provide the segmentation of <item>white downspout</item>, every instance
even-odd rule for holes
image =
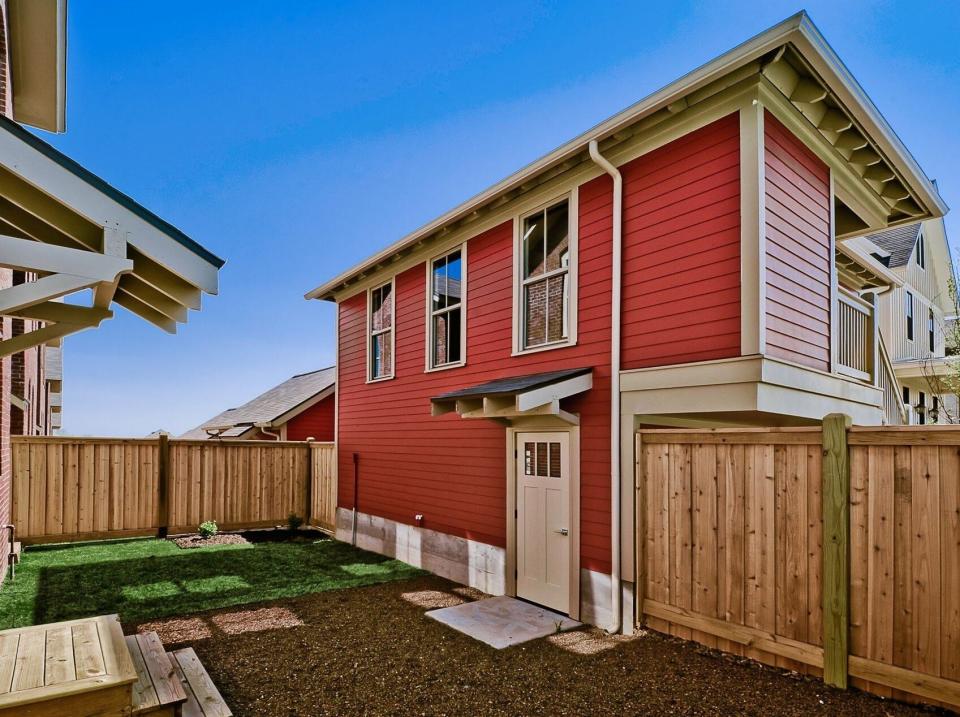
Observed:
[[[622,630],[621,587],[621,513],[620,378],[622,254],[622,176],[615,166],[600,154],[597,139],[589,141],[589,153],[592,160],[612,177],[613,183],[612,271],[611,322],[611,402],[610,406],[611,440],[610,450],[611,472],[611,556],[612,624],[609,632],[616,633]]]
[[[278,441],[282,440],[280,434],[269,429],[273,428],[269,422],[260,422],[253,425],[258,428],[262,433],[273,438],[273,440]]]

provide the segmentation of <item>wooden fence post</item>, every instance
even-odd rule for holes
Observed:
[[[169,438],[167,434],[161,433],[158,437],[158,508],[159,518],[158,537],[162,539],[167,537],[169,518]]]
[[[850,586],[850,470],[846,430],[851,426],[851,417],[841,414],[829,414],[822,421],[822,443],[823,449],[822,472],[823,526],[823,676],[825,683],[844,689],[848,687],[848,657]]]
[[[312,505],[315,487],[316,475],[315,458],[313,445],[313,441],[307,441],[307,456],[308,466],[306,496],[306,503],[304,519],[304,525],[308,527],[312,525]]]

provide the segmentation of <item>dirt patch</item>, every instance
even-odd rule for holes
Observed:
[[[482,595],[433,576],[362,588],[327,592],[245,608],[213,611],[139,627],[158,630],[168,647],[191,643],[236,715],[289,716],[352,714],[484,715],[547,714],[556,715],[609,714],[758,715],[918,715],[931,713],[854,690],[837,691],[816,680],[726,655],[649,631],[633,637],[612,637],[595,628],[576,631],[497,651],[424,617],[425,610],[474,599]]]
[[[199,535],[191,535],[173,538],[173,542],[181,548],[186,549],[199,548],[222,545],[241,545],[250,543],[243,535],[231,533],[219,533],[211,537],[204,538]]]

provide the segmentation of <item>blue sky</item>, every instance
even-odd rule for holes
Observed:
[[[781,2],[697,3],[677,1],[652,10],[647,3],[444,3],[177,1],[88,0],[69,4],[68,134],[44,138],[226,259],[219,292],[172,337],[119,308],[115,319],[65,342],[64,429],[73,434],[142,435],[160,427],[178,433],[292,375],[333,363],[333,306],[301,298],[306,291],[601,120],[804,6]],[[930,176],[937,178],[947,203],[960,207],[959,126],[960,12],[946,3],[904,2],[810,2],[804,7]],[[948,217],[948,234],[960,237],[960,225]]]

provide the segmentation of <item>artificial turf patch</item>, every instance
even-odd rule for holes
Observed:
[[[424,570],[329,539],[306,543],[267,542],[183,550],[168,540],[145,539],[28,549],[17,568],[15,581],[7,580],[0,592],[0,629],[65,620],[94,615],[117,613],[127,623],[327,591],[375,584],[422,575]]]

